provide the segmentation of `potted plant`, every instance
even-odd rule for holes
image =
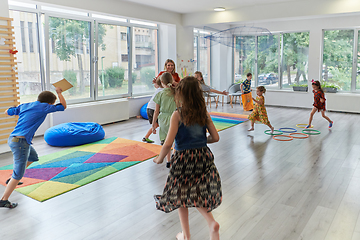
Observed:
[[[339,87],[338,85],[330,83],[325,82],[321,84],[321,88],[322,88],[324,92],[331,93],[336,93]]]
[[[293,84],[292,87],[293,87],[293,91],[302,91],[307,92],[308,90],[308,85],[306,84]]]

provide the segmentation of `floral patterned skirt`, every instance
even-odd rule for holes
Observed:
[[[208,147],[202,147],[204,148],[188,149],[180,151],[175,151],[172,157],[170,170],[164,190],[162,195],[155,195],[156,208],[167,213],[175,210],[180,207],[199,207],[206,208],[208,212],[210,212],[221,204],[222,200],[221,180],[214,162],[214,158],[212,153]]]
[[[268,119],[267,113],[265,108],[263,108],[255,107],[254,111],[249,115],[248,119],[251,121],[252,121],[265,124],[265,125],[269,125],[270,123]]]

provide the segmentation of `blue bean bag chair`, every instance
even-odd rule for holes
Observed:
[[[88,122],[68,122],[70,123],[65,123],[57,125],[46,130],[45,135],[44,133],[44,138],[47,143],[52,146],[76,146],[94,142],[98,141],[103,139],[105,135],[105,132],[100,124],[96,123]]]
[[[141,116],[145,119],[148,119],[147,111],[147,107],[148,103],[145,104],[141,107],[140,112]]]

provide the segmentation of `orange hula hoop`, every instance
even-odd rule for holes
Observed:
[[[304,139],[309,137],[309,135],[308,134],[300,133],[291,133],[288,135],[296,139]],[[293,136],[295,135],[297,135],[299,136]],[[298,135],[302,135],[303,136],[300,136]]]
[[[274,138],[272,139],[279,141],[289,141],[293,140],[293,137],[288,135],[276,135],[272,137]],[[276,137],[281,137],[279,138],[284,137],[289,139],[279,139]]]

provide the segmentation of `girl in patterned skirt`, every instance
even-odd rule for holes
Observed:
[[[312,85],[314,96],[314,102],[313,106],[314,106],[310,114],[309,123],[305,128],[307,128],[306,129],[311,127],[311,123],[314,115],[317,111],[320,112],[321,112],[323,118],[325,118],[329,123],[329,128],[331,128],[333,124],[333,120],[332,122],[325,114],[326,109],[325,106],[325,101],[326,101],[324,93],[321,87],[321,85],[319,81],[316,81],[312,80]]]
[[[219,135],[206,109],[205,101],[203,95],[200,85],[195,77],[186,77],[177,85],[175,98],[177,103],[178,109],[172,114],[169,131],[164,144],[158,157],[154,159],[155,163],[159,164],[163,162],[164,158],[170,149],[175,139],[175,151],[171,159],[171,167],[164,190],[162,195],[155,195],[156,205],[157,209],[167,213],[177,209],[179,214],[182,230],[176,235],[177,240],[190,239],[190,230],[188,216],[188,207],[196,207],[206,220],[210,229],[210,239],[215,240],[219,239],[219,225],[214,218],[211,211],[220,205],[222,200],[221,182],[220,177],[214,162],[214,156],[206,144],[219,141]],[[210,135],[206,136],[207,129]]]
[[[253,97],[253,101],[256,103],[253,111],[249,117],[248,117],[251,122],[251,128],[247,130],[249,131],[253,131],[254,129],[254,125],[255,121],[260,122],[266,125],[271,129],[271,133],[273,133],[274,129],[274,128],[269,122],[265,106],[265,102],[263,94],[267,91],[266,90],[264,86],[260,86],[256,88],[256,92],[257,96],[255,100]]]

